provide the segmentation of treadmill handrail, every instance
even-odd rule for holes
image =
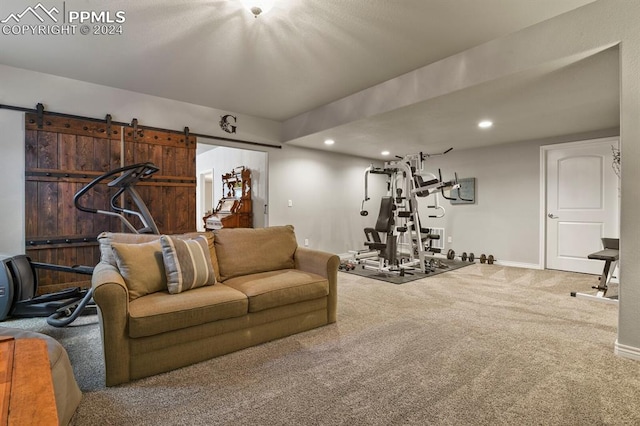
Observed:
[[[87,194],[88,191],[101,182],[119,173],[130,172],[115,179],[112,183],[118,181],[122,181],[124,175],[131,175],[138,169],[140,169],[136,181],[150,177],[154,173],[160,169],[152,163],[148,162],[146,163],[139,163],[114,169],[94,179],[74,195],[74,203],[75,207],[82,211],[92,213],[98,213],[98,209],[90,207],[84,206],[80,203],[80,199]]]
[[[110,215],[119,218],[133,233],[146,233],[159,234],[159,230],[152,217],[150,212],[138,193],[135,189],[135,184],[141,180],[146,179],[160,169],[152,163],[149,162],[145,163],[139,163],[115,169],[108,172],[96,178],[74,195],[74,204],[79,210],[90,213]],[[111,181],[107,183],[107,187],[113,187],[117,188],[116,193],[111,197],[110,206],[115,211],[107,211],[82,205],[79,200],[87,194],[89,190],[118,173],[123,173]],[[117,198],[126,192],[130,196],[138,209],[138,211],[127,209],[117,204]],[[123,214],[131,214],[136,216],[141,220],[143,227],[139,229],[135,228]]]

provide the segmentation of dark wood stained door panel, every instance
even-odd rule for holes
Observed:
[[[78,191],[96,177],[110,170],[126,165],[143,162],[152,162],[161,169],[150,180],[140,183],[137,188],[155,220],[161,233],[169,234],[195,231],[195,158],[196,138],[174,133],[139,128],[134,134],[133,129],[116,126],[108,127],[104,122],[45,116],[39,129],[36,114],[25,114],[25,161],[26,171],[25,194],[25,225],[26,253],[35,261],[64,265],[95,265],[99,260],[99,251],[96,236],[103,231],[127,231],[117,218],[82,212],[75,208],[73,198]],[[89,285],[88,277],[76,274],[40,270],[39,274],[40,294],[68,287]],[[110,199],[115,190],[102,183],[84,199],[84,204],[108,211]],[[129,208],[134,204],[125,198],[122,202]],[[138,227],[137,218],[128,218]]]

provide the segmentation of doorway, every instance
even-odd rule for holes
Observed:
[[[602,249],[601,237],[619,238],[619,181],[613,166],[614,152],[619,146],[618,138],[607,138],[594,140],[546,146],[541,147],[542,183],[542,228],[545,268],[593,274],[601,274],[602,263],[587,259],[587,255]]]
[[[203,171],[198,170],[198,179],[197,183],[198,189],[198,208],[197,217],[203,217],[211,213],[215,207],[215,199],[213,179],[214,174],[214,170],[205,170]]]
[[[253,223],[254,228],[268,227],[268,153],[266,152],[215,145],[213,140],[198,138],[196,154],[196,169],[199,176],[196,205],[196,223],[198,231],[204,231],[203,215],[208,211],[216,208],[220,199],[224,197],[224,191],[222,185],[222,176],[233,171],[237,167],[243,166],[251,171],[251,196]]]

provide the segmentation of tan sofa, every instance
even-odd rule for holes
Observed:
[[[338,256],[297,246],[293,226],[253,229],[223,229],[212,233],[176,235],[172,241],[185,240],[192,248],[197,240],[208,249],[216,282],[212,286],[206,269],[194,272],[207,277],[207,284],[172,294],[167,290],[166,271],[167,247],[173,247],[156,235],[145,235],[104,233],[99,236],[102,257],[93,274],[94,299],[98,307],[106,370],[106,385],[111,386],[171,370],[272,340],[321,326],[336,321]],[[189,275],[183,266],[177,269],[185,276]],[[202,242],[202,235],[206,236],[206,244]]]

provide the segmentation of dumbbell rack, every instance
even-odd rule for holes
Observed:
[[[456,258],[456,257],[460,257],[463,262],[468,260],[469,262],[473,263],[476,258],[474,253],[472,252],[468,254],[464,252],[459,256],[456,255],[455,251],[451,248],[447,253],[447,259],[452,260]],[[493,265],[496,260],[494,256],[490,254],[488,256],[483,253],[479,258],[481,264],[487,263]]]

